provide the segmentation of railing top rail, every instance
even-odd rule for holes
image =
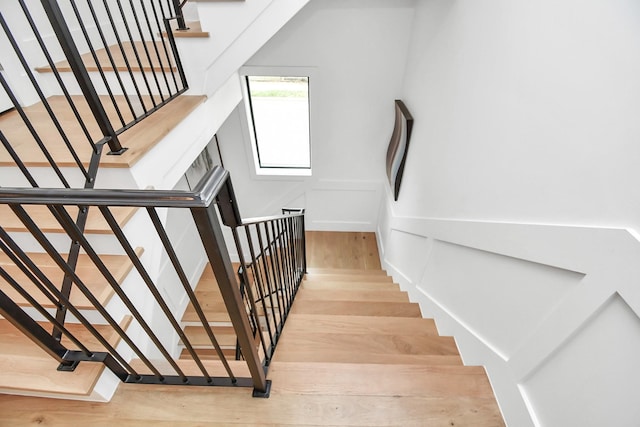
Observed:
[[[241,224],[242,226],[253,225],[259,224],[282,219],[286,219],[299,217],[304,216],[304,208],[298,212],[300,213],[292,214],[283,214],[270,216],[249,218],[243,219]]]
[[[144,190],[100,189],[18,188],[0,187],[0,203],[4,204],[43,205],[68,205],[152,207],[177,207],[188,208],[207,207],[211,205],[229,177],[228,171],[216,165],[212,170],[206,174],[192,191],[172,190]]]

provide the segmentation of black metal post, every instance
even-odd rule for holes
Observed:
[[[226,307],[240,344],[241,350],[250,371],[253,380],[255,397],[268,397],[271,382],[266,380],[266,376],[258,355],[254,342],[251,330],[238,287],[229,255],[215,210],[215,206],[213,204],[205,208],[192,208],[191,212],[199,232]]]
[[[172,0],[175,15],[177,20],[178,30],[182,30],[182,31],[190,29],[186,26],[186,24],[182,10],[182,5],[187,2],[185,2],[181,4],[180,0]]]

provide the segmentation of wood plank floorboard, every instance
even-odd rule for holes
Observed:
[[[312,334],[291,332],[285,330],[278,344],[278,350],[285,352],[289,350],[294,351],[309,351],[335,348],[344,351],[350,351],[356,354],[402,354],[425,355],[454,355],[459,353],[452,337],[430,336],[425,335],[419,336],[408,335],[348,334],[318,333]]]
[[[355,232],[329,232],[307,231],[307,263],[309,267],[347,269],[380,270],[381,266],[376,242],[375,233]]]
[[[0,412],[2,416],[2,426],[44,425],[51,426],[68,426],[71,419],[74,425],[108,426],[121,425],[134,426],[156,420],[162,421],[169,425],[184,425],[189,422],[198,425],[209,425],[214,422],[223,425],[251,425],[306,426],[311,425],[338,426],[457,426],[492,427],[504,425],[496,409],[495,398],[444,397],[434,398],[415,396],[376,396],[310,395],[273,390],[269,399],[253,399],[247,389],[224,389],[172,386],[155,386],[124,384],[109,404],[67,401],[47,402],[42,399],[7,396],[0,399]]]
[[[299,349],[289,349],[286,351],[280,351],[277,347],[274,357],[274,361],[287,362],[298,362],[303,361],[309,363],[322,363],[329,362],[333,363],[370,364],[397,364],[410,365],[414,364],[421,365],[462,365],[462,360],[458,354],[442,355],[423,355],[383,353],[354,353],[349,349],[344,350],[332,348],[319,351],[315,349],[297,350]]]
[[[336,290],[332,289],[328,290],[320,289],[300,289],[296,296],[296,301],[305,301],[309,300],[318,301],[347,301],[370,302],[404,302],[409,303],[409,299],[406,292],[381,290],[356,290],[344,289]]]
[[[286,328],[287,333],[306,332],[310,334],[323,333],[339,334],[343,333],[356,334],[375,334],[394,335],[401,331],[405,334],[412,335],[439,335],[433,319],[413,318],[400,318],[390,317],[334,315],[330,316],[307,314],[290,314],[287,319]]]
[[[300,289],[315,290],[378,290],[395,292],[400,291],[399,285],[389,282],[347,282],[325,281],[318,280],[314,281],[310,281],[304,280],[301,284]]]
[[[418,304],[414,303],[394,302],[369,302],[347,301],[305,301],[295,301],[291,309],[291,313],[338,315],[375,316],[406,317],[421,317],[421,313]]]
[[[389,276],[383,275],[373,275],[369,276],[363,275],[353,275],[331,274],[307,274],[303,281],[321,281],[323,282],[327,281],[350,282],[385,282],[392,283],[393,279]]]
[[[382,365],[370,364],[314,363],[313,369],[309,369],[309,363],[301,362],[281,362],[274,362],[269,371],[269,376],[282,393],[321,394],[368,396],[402,396],[490,398],[493,393],[483,368],[478,366],[440,365],[436,366],[391,364]]]

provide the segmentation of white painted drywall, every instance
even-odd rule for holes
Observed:
[[[635,384],[640,379],[638,335],[640,320],[637,261],[640,207],[631,185],[639,180],[640,132],[640,3],[622,0],[557,1],[496,0],[492,1],[418,1],[401,98],[416,119],[399,200],[395,203],[388,192],[382,205],[378,236],[385,266],[428,314],[435,317],[441,333],[454,335],[466,363],[485,365],[507,423],[511,426],[562,426],[637,425],[640,415],[632,399]]]
[[[283,178],[256,177],[250,152],[245,142],[248,138],[240,116],[245,111],[241,108],[222,126],[219,135],[225,167],[230,170],[244,217],[275,214],[283,206],[307,207],[307,228],[319,230],[375,230],[382,182],[379,172],[383,167],[383,158],[392,128],[394,99],[399,96],[413,12],[413,1],[312,0],[259,51],[246,65],[256,67],[306,67],[314,70],[310,84],[312,157],[313,177]]]
[[[397,210],[402,215],[421,214],[435,217],[533,221],[553,223],[576,223],[640,228],[640,203],[631,194],[630,184],[639,181],[640,145],[636,143],[640,134],[640,78],[640,3],[625,0],[553,1],[530,2],[501,0],[488,3],[467,1],[419,1],[402,98],[416,118],[413,137]]]

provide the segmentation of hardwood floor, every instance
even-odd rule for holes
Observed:
[[[267,376],[272,380],[271,396],[267,399],[251,398],[251,390],[244,388],[218,388],[121,384],[110,403],[82,402],[0,395],[0,426],[44,425],[49,426],[87,425],[96,426],[422,426],[505,426],[483,367],[463,366],[453,338],[439,336],[432,320],[421,318],[419,308],[406,300],[406,295],[390,282],[372,259],[376,240],[372,233],[312,233],[308,235],[309,273],[302,285],[301,298],[294,303]],[[337,299],[331,299],[331,292],[336,292]]]
[[[360,232],[329,232],[307,231],[307,259],[308,267],[347,269],[380,270],[381,267],[375,234]]]

